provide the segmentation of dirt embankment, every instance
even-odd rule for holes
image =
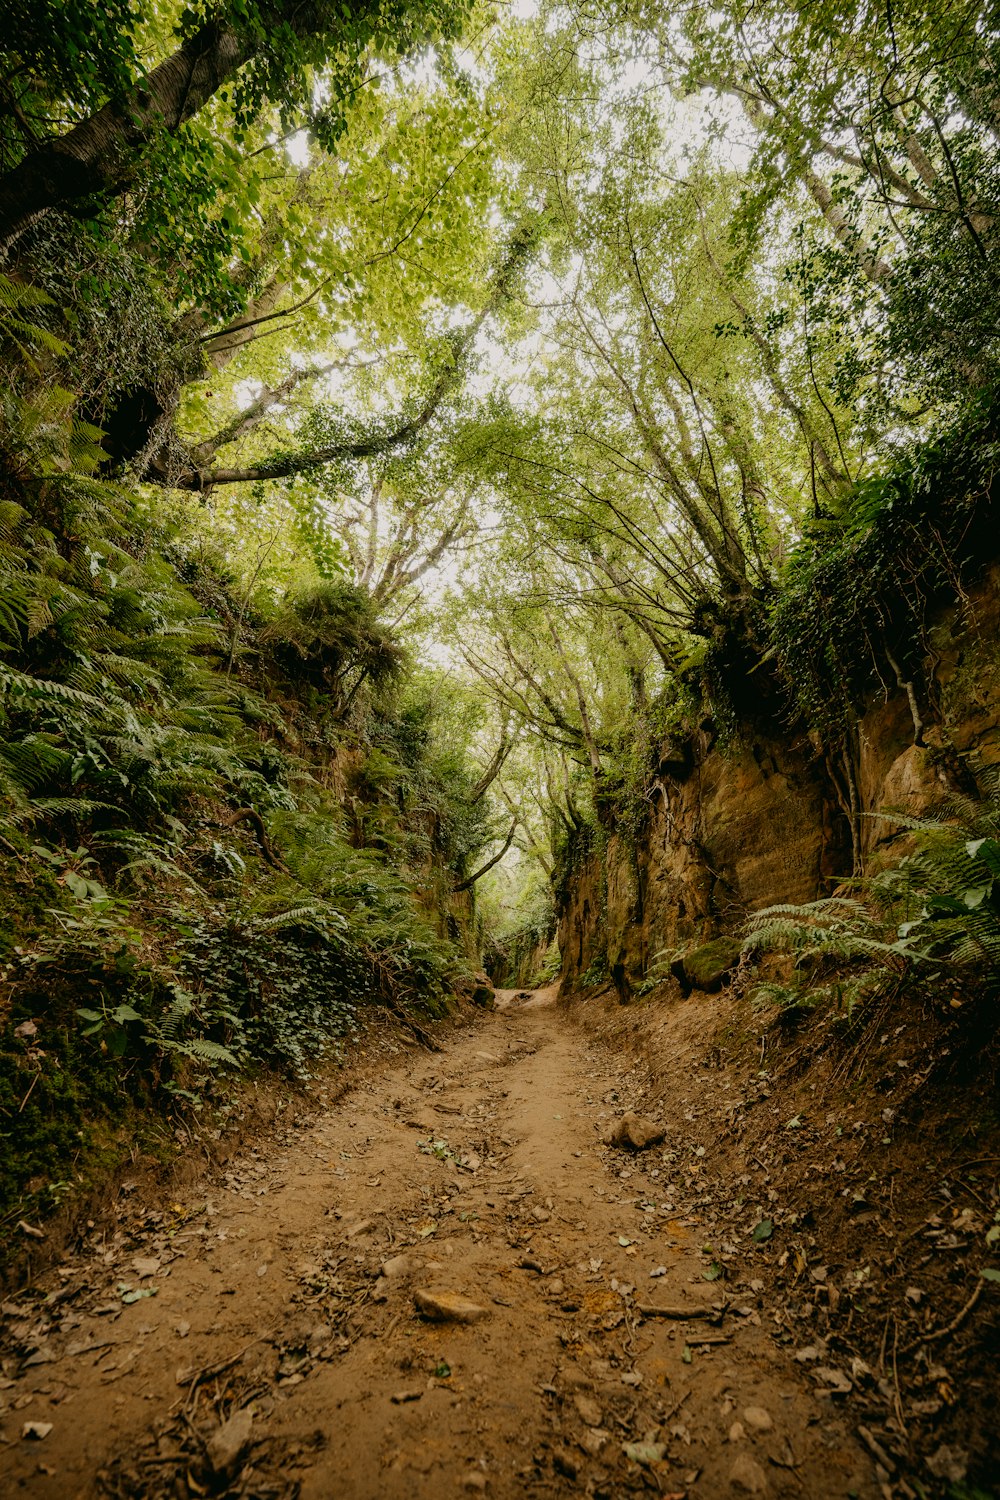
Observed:
[[[735,1015],[731,1001],[664,1002],[625,1012],[602,1001],[567,1008],[549,993],[509,1004],[432,1055],[409,1053],[290,1131],[251,1148],[168,1204],[123,1196],[116,1225],[3,1307],[2,1459],[12,1494],[67,1496],[417,1497],[658,1493],[696,1497],[916,1495],[907,1473],[943,1494],[945,1483],[891,1425],[898,1397],[907,1431],[915,1418],[899,1367],[910,1328],[890,1330],[880,1367],[866,1351],[866,1321],[838,1325],[839,1311],[861,1306],[884,1238],[870,1220],[850,1264],[820,1263],[821,1225],[809,1228],[766,1155],[777,1136],[753,1140],[739,1122],[768,1107],[735,1040],[705,1040]],[[602,1145],[604,1134],[632,1107],[666,1127],[664,1140],[637,1154]],[[954,1348],[950,1334],[927,1347],[924,1374],[943,1390]],[[959,1286],[928,1311],[943,1326],[966,1293]],[[977,1327],[996,1292],[989,1286],[957,1332]],[[816,1185],[817,1207],[829,1197],[840,1177]],[[630,1041],[641,1043],[642,1067],[630,1060]],[[960,1443],[939,1464],[964,1462]]]

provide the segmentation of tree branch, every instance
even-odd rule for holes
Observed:
[[[538,223],[524,223],[514,234],[495,276],[490,294],[484,306],[465,328],[450,338],[451,356],[415,415],[409,418],[398,417],[393,424],[382,431],[351,441],[340,441],[303,453],[287,455],[246,468],[225,468],[205,472],[193,467],[171,480],[175,488],[203,491],[220,485],[290,477],[319,468],[334,461],[370,458],[412,446],[459,381],[465,361],[488,317],[510,297],[517,274],[536,243],[539,229]]]
[[[505,841],[499,852],[473,874],[454,887],[456,893],[467,890],[491,869],[503,859],[513,842],[516,831],[519,825],[519,818],[515,815]]]

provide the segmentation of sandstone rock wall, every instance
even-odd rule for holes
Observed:
[[[758,739],[745,748],[721,750],[701,734],[682,754],[668,745],[654,781],[645,830],[636,844],[613,832],[603,850],[593,852],[566,878],[558,932],[565,986],[573,985],[587,969],[626,975],[632,983],[652,972],[667,971],[673,954],[723,933],[738,931],[748,913],[776,903],[810,901],[853,872],[850,825],[828,770],[810,745]],[[891,809],[921,816],[991,765],[1000,765],[1000,566],[958,607],[942,611],[932,627],[924,681],[913,685],[923,744],[916,744],[913,710],[905,690],[892,682],[859,724],[857,773],[861,851],[865,865],[905,852],[906,832],[882,814]]]

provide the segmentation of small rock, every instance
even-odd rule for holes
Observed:
[[[768,1431],[773,1427],[773,1421],[769,1412],[764,1408],[757,1406],[751,1406],[744,1409],[742,1414],[744,1421],[749,1428],[759,1432]]]
[[[645,1442],[623,1444],[623,1451],[626,1457],[644,1466],[648,1466],[662,1461],[667,1453],[667,1445],[663,1443]]]
[[[729,1429],[728,1438],[731,1443],[735,1443],[740,1441],[745,1438],[746,1433],[743,1424],[738,1421],[734,1421]]]
[[[389,1280],[405,1276],[409,1273],[411,1266],[410,1256],[404,1254],[399,1254],[384,1261],[381,1266],[381,1276]]]
[[[320,1354],[332,1337],[333,1331],[331,1324],[317,1323],[310,1328],[306,1339],[307,1346],[311,1354],[316,1355]]]
[[[607,1430],[600,1428],[593,1428],[585,1431],[579,1439],[579,1443],[583,1450],[593,1456],[597,1456],[610,1438],[610,1434]]]
[[[574,1405],[582,1421],[590,1428],[600,1428],[602,1420],[602,1412],[600,1406],[593,1398],[581,1393],[574,1396]]]
[[[639,1116],[632,1112],[627,1112],[615,1125],[605,1139],[605,1144],[638,1153],[662,1142],[665,1137],[665,1130],[652,1122]]]
[[[762,1495],[767,1493],[767,1480],[764,1472],[760,1465],[746,1453],[741,1453],[734,1462],[730,1470],[730,1483],[734,1488],[753,1495]]]
[[[395,1404],[404,1404],[420,1400],[423,1394],[422,1389],[410,1389],[396,1392],[391,1395],[391,1401]]]
[[[250,1408],[246,1407],[230,1416],[207,1442],[206,1455],[214,1474],[220,1479],[227,1480],[233,1477],[239,1469],[240,1463],[250,1445],[252,1434],[253,1414]]]
[[[489,1316],[488,1309],[457,1294],[448,1292],[433,1292],[419,1289],[414,1292],[414,1302],[419,1312],[426,1318],[433,1321],[446,1322],[472,1323]]]
[[[536,1222],[543,1223],[548,1222],[551,1218],[551,1213],[540,1205],[534,1205],[531,1210],[531,1216]]]
[[[40,1421],[28,1421],[23,1424],[21,1435],[22,1439],[41,1441],[53,1430],[53,1424]]]
[[[148,1257],[136,1257],[131,1263],[132,1268],[138,1277],[143,1278],[154,1276],[160,1271],[161,1263],[159,1259]]]
[[[466,1473],[463,1479],[463,1488],[472,1492],[485,1492],[489,1482],[487,1476],[478,1470],[473,1470]]]
[[[966,1477],[968,1466],[968,1453],[959,1447],[949,1447],[943,1444],[926,1461],[928,1470],[938,1478],[953,1484],[962,1484]]]

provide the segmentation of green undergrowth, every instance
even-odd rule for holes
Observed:
[[[456,924],[425,895],[459,881],[493,831],[485,808],[473,803],[461,750],[437,742],[435,681],[413,675],[404,650],[363,593],[342,579],[316,577],[252,598],[226,556],[192,545],[182,525],[149,513],[141,494],[91,477],[19,469],[9,457],[0,485],[0,856],[6,903],[0,935],[0,1227],[40,1212],[85,1180],[99,1142],[127,1116],[216,1107],[239,1074],[270,1067],[302,1079],[363,1026],[367,1007],[387,1006],[400,1015],[441,1016],[466,964]]]
[[[923,661],[930,655],[928,633],[935,607],[962,597],[963,586],[996,554],[996,501],[994,477],[1000,458],[1000,417],[995,390],[971,404],[962,422],[857,486],[843,515],[814,520],[783,573],[769,613],[770,654],[803,721],[833,743],[841,737],[874,692],[912,682],[926,709]]]
[[[700,624],[708,644],[697,669],[702,692],[723,746],[758,732],[782,733],[791,725],[804,725],[829,754],[843,753],[857,733],[857,723],[874,698],[908,691],[923,728],[934,721],[933,685],[925,678],[925,662],[935,659],[931,637],[938,609],[963,600],[964,590],[996,556],[997,497],[994,477],[1000,458],[1000,409],[995,387],[971,399],[961,416],[933,437],[887,457],[880,469],[859,481],[835,511],[821,512],[805,523],[802,537],[776,578],[756,594],[709,601]]]

